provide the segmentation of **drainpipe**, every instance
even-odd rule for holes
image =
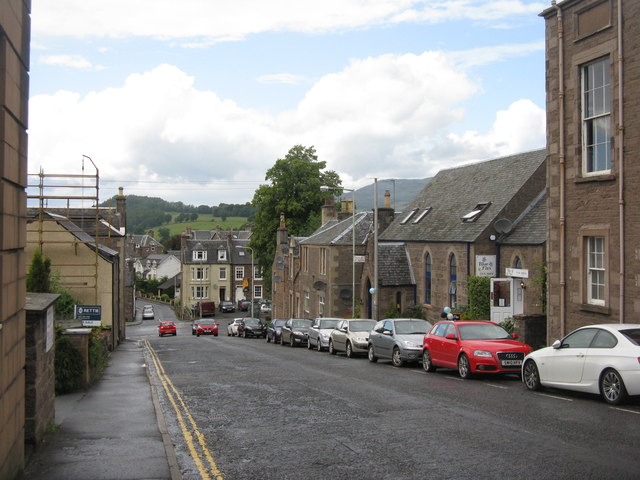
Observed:
[[[619,197],[618,202],[620,210],[620,275],[620,323],[624,323],[624,299],[625,295],[624,280],[625,267],[624,265],[625,257],[624,253],[625,249],[624,232],[624,101],[622,75],[624,57],[622,53],[622,0],[618,0],[618,99],[618,152],[619,172],[620,180],[618,184],[619,192]]]
[[[565,143],[564,120],[564,99],[565,95],[564,86],[564,66],[563,43],[564,32],[563,29],[563,17],[561,7],[557,5],[555,0],[551,3],[555,8],[557,13],[558,37],[558,57],[559,79],[559,89],[558,93],[559,111],[558,115],[559,125],[559,145],[558,149],[559,165],[559,197],[560,203],[559,222],[559,251],[560,301],[559,309],[560,319],[560,337],[565,337],[566,317],[566,275],[565,256],[566,244],[565,191]]]

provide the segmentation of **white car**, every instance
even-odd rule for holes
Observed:
[[[357,353],[366,353],[368,350],[369,333],[377,322],[375,320],[365,319],[343,319],[330,334],[328,349],[329,353],[333,355],[340,351],[346,352],[347,357],[351,358]]]
[[[154,313],[153,306],[151,305],[145,305],[143,308],[142,314],[142,318],[143,320],[150,319],[154,319]]]
[[[628,395],[640,395],[640,324],[602,324],[583,327],[576,330],[560,340],[556,340],[551,347],[546,347],[531,353],[524,358],[522,369],[522,378],[525,385],[529,390],[538,390],[542,386],[600,394],[608,404],[618,404],[623,402]]]
[[[232,323],[228,324],[227,331],[227,335],[230,336],[237,336],[238,334],[238,327],[241,322],[244,318],[235,318]]]

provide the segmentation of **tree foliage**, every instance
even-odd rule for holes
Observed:
[[[47,257],[43,256],[41,251],[37,249],[34,254],[32,261],[27,274],[26,283],[27,292],[44,293],[51,293],[51,260]]]
[[[284,158],[276,160],[275,164],[266,172],[265,180],[270,183],[261,185],[255,192],[252,203],[256,210],[250,245],[253,249],[257,262],[263,267],[266,289],[270,290],[271,267],[274,257],[276,236],[281,214],[284,214],[289,234],[299,236],[309,235],[321,225],[321,208],[325,199],[331,198],[336,191],[340,191],[341,181],[337,173],[330,170],[325,171],[326,162],[318,160],[314,147],[297,146],[292,147]],[[320,186],[329,186],[334,192],[322,192]]]
[[[470,276],[468,280],[468,309],[465,314],[465,318],[477,320],[490,320],[490,278],[484,277]]]

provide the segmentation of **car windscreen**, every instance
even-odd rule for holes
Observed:
[[[198,323],[200,325],[214,325],[216,322],[213,320],[208,320],[202,319],[195,322]]]
[[[244,324],[253,326],[261,324],[260,323],[260,321],[258,319],[254,318],[247,318],[244,320]]]
[[[640,345],[640,329],[635,328],[637,329],[628,329],[619,331],[635,345]]]
[[[319,324],[319,328],[322,329],[334,329],[340,321],[339,319],[334,319],[330,320],[321,320]]]
[[[370,331],[374,326],[376,322],[372,320],[370,321],[351,321],[349,324],[349,329],[352,331]]]
[[[286,319],[277,319],[272,322],[273,327],[274,326],[281,326],[285,324],[286,323]]]
[[[488,323],[486,324],[458,325],[460,333],[461,340],[481,340],[504,339],[511,339],[513,338],[505,329],[498,325]]]
[[[313,322],[311,320],[303,319],[294,319],[292,322],[292,327],[305,328],[310,328]]]
[[[395,326],[395,333],[399,335],[420,334],[426,334],[432,324],[424,320],[411,320],[409,321],[398,321],[394,322]]]

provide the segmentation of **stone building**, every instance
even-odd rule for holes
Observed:
[[[638,192],[640,187],[640,164],[636,161],[640,143],[640,95],[640,49],[640,2],[633,0],[564,0],[541,12],[546,28],[546,52],[548,184],[548,340],[552,341],[583,325],[600,323],[639,322],[640,306],[640,265],[638,261],[640,240],[640,213]]]
[[[378,277],[378,312],[373,312],[375,319],[389,307],[416,304],[424,306],[429,321],[439,320],[443,307],[448,306],[455,310],[468,303],[467,288],[469,276],[505,277],[522,307],[523,312],[511,313],[540,313],[542,308],[534,278],[544,265],[544,221],[539,222],[540,206],[544,204],[546,172],[546,151],[538,150],[440,171],[402,214],[397,214],[390,226],[380,233],[378,248],[378,265],[382,272]],[[515,281],[509,277],[507,267],[532,273],[528,277]],[[365,273],[368,277],[363,284],[374,286],[373,265],[368,265]],[[398,264],[397,270],[390,269],[384,276],[384,264]]]
[[[25,189],[27,182],[27,119],[29,84],[30,0],[0,1],[0,114],[2,147],[0,151],[0,188],[2,192],[2,200],[0,238],[0,285],[2,289],[0,299],[0,364],[2,368],[0,379],[0,479],[16,478],[22,471],[24,465],[25,421],[25,285],[26,199]]]

